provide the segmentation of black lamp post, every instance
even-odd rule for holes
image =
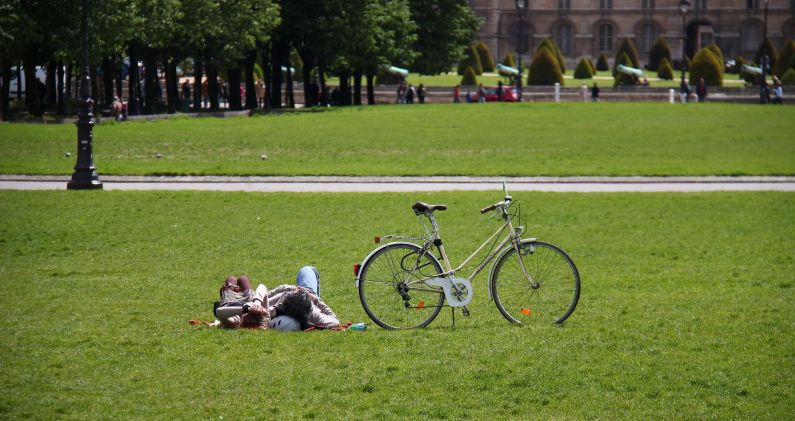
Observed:
[[[687,38],[686,27],[686,16],[690,9],[691,3],[687,0],[681,0],[678,5],[682,18],[682,52],[681,73],[681,77],[683,82],[685,80],[686,62],[686,42]]]
[[[522,89],[522,77],[523,73],[522,69],[523,31],[524,21],[523,19],[525,10],[527,6],[527,0],[514,0],[519,17],[519,24],[517,48],[518,68],[518,74],[516,78],[517,98],[519,102],[523,102]]]
[[[762,54],[760,58],[761,60],[761,68],[760,91],[760,103],[764,104],[768,103],[768,90],[766,78],[766,73],[769,59],[767,49],[767,30],[768,2],[769,1],[765,0],[764,9],[764,28],[762,44],[763,48]]]
[[[78,143],[77,160],[71,180],[67,183],[67,189],[71,190],[86,189],[102,189],[102,184],[99,180],[93,160],[93,130],[94,122],[92,109],[93,105],[91,94],[88,54],[88,0],[82,0],[82,22],[81,26],[82,38],[81,52],[82,56],[82,68],[80,94],[80,110],[76,124],[78,128]]]

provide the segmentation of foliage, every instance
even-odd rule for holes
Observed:
[[[509,67],[516,68],[516,61],[515,61],[513,53],[507,53],[502,62],[502,64]]]
[[[777,51],[775,47],[772,43],[769,38],[765,38],[760,44],[755,54],[754,58],[754,62],[761,65],[762,61],[762,56],[766,53],[768,60],[767,64],[769,69],[773,69],[777,63],[778,55]]]
[[[795,40],[788,40],[785,44],[773,69],[773,73],[778,76],[781,77],[788,69],[795,68]]]
[[[612,419],[618,407],[627,419],[699,419],[706,414],[718,419],[788,419],[794,410],[795,390],[791,357],[795,336],[787,334],[795,323],[792,266],[795,197],[790,193],[754,192],[610,194],[511,192],[527,215],[528,234],[564,247],[579,267],[583,284],[580,304],[564,326],[517,327],[505,322],[488,298],[485,273],[475,277],[470,318],[455,317],[455,329],[447,309],[426,330],[388,331],[377,328],[365,315],[353,285],[351,267],[373,249],[373,233],[417,234],[421,229],[410,209],[413,200],[448,204],[450,209],[437,215],[452,260],[459,262],[499,225],[482,217],[476,209],[500,199],[499,185],[487,192],[386,193],[132,192],[0,191],[0,284],[6,292],[14,291],[28,278],[23,297],[8,293],[0,295],[3,371],[0,401],[4,419],[395,419],[518,419],[530,414],[540,419]],[[245,273],[270,287],[291,283],[302,264],[312,264],[321,271],[323,299],[343,321],[367,322],[368,331],[294,333],[219,330],[188,325],[189,319],[212,320],[211,306],[225,275]],[[339,247],[319,247],[316,239],[327,239]],[[240,367],[231,378],[227,367]]]
[[[485,72],[495,72],[495,64],[490,51],[487,45],[482,41],[478,41],[475,45],[476,50],[482,66],[482,70]]]
[[[791,68],[790,68],[782,75],[780,79],[782,83],[782,85],[789,86],[795,86],[795,69]]]
[[[609,70],[608,58],[607,57],[605,53],[602,53],[598,58],[596,65],[596,70],[599,71],[605,71]]]
[[[464,58],[459,62],[457,71],[459,75],[464,75],[467,68],[472,68],[477,75],[482,75],[483,69],[479,56],[474,46],[471,44],[466,48]]]
[[[665,80],[672,80],[674,75],[672,67],[670,63],[667,58],[663,58],[660,62],[658,66],[658,70],[657,72],[658,78]]]
[[[723,79],[725,75],[725,60],[723,54],[718,45],[713,42],[704,48],[713,53],[718,61],[721,65],[720,67],[721,79]]]
[[[556,44],[553,38],[545,38],[538,46],[534,54],[534,58],[538,54],[541,49],[548,49],[553,57],[559,65],[560,73],[565,74],[566,70],[564,58],[560,50]]]
[[[735,63],[730,73],[737,74],[741,73],[742,69],[742,66],[747,63],[744,57],[739,55],[735,57]]]
[[[690,67],[689,80],[692,85],[697,84],[700,79],[703,78],[707,86],[723,86],[723,73],[721,70],[722,64],[712,51],[705,47],[698,51],[694,56]]]
[[[536,51],[528,70],[527,85],[532,86],[553,85],[558,82],[562,87],[564,84],[564,79],[560,69],[559,63],[549,48],[540,48]]]
[[[649,50],[649,54],[648,69],[652,71],[657,71],[659,68],[663,59],[667,60],[669,64],[672,63],[672,54],[670,46],[663,36],[658,36],[654,43]]]
[[[475,86],[478,84],[475,70],[469,65],[464,72],[461,81],[461,86]]]
[[[638,53],[633,41],[629,38],[624,38],[616,52],[613,70],[613,76],[617,75],[616,67],[620,64],[631,67],[640,69],[640,62]],[[623,54],[626,54],[629,61],[625,61],[621,58]]]
[[[614,69],[614,86],[630,86],[638,84],[638,77],[634,75],[625,74],[618,71]],[[617,57],[615,66],[617,68],[619,64],[623,64],[623,65],[628,67],[632,67],[632,61],[626,53],[624,53]]]
[[[574,75],[573,75],[575,79],[588,79],[592,78],[593,74],[586,58],[582,58],[579,62],[574,71]]]
[[[465,0],[409,0],[411,17],[417,28],[417,39],[413,46],[417,56],[411,66],[412,71],[422,74],[437,74],[448,71],[454,63],[459,62],[463,56],[463,47],[471,43],[475,32],[479,27],[482,21],[474,13]]]
[[[595,75],[597,71],[591,58],[587,58],[586,61],[587,64],[592,75]]]

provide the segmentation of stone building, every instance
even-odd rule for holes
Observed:
[[[751,60],[764,37],[765,25],[765,0],[692,0],[689,12],[683,18],[678,5],[680,0],[529,0],[521,20],[514,0],[469,0],[470,7],[484,21],[476,37],[486,43],[497,61],[501,61],[507,54],[516,52],[521,40],[522,60],[527,63],[537,45],[547,36],[554,39],[571,66],[581,57],[597,58],[603,52],[612,60],[616,49],[624,38],[632,38],[644,63],[648,60],[648,50],[658,36],[664,37],[671,46],[675,60],[681,56],[683,37],[688,55],[692,57],[697,49],[714,41],[722,50],[727,59],[740,55]],[[767,16],[767,35],[779,50],[787,39],[795,39],[795,0],[769,0]]]

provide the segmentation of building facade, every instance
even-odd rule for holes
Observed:
[[[648,51],[658,36],[664,37],[672,48],[673,58],[679,59],[683,46],[690,57],[701,47],[715,41],[727,59],[739,56],[752,60],[764,36],[766,23],[768,37],[779,50],[787,39],[795,39],[795,0],[769,0],[765,14],[765,0],[692,0],[689,12],[683,17],[678,5],[680,0],[527,0],[528,5],[523,14],[517,12],[515,0],[469,0],[470,7],[484,22],[475,37],[487,44],[496,61],[501,61],[509,53],[515,53],[521,48],[523,62],[527,64],[537,45],[545,38],[550,37],[554,39],[571,66],[582,57],[595,59],[604,52],[611,61],[623,38],[632,38],[644,65],[648,60]]]

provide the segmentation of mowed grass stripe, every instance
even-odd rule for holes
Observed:
[[[95,162],[100,174],[303,175],[471,175],[513,176],[622,175],[795,175],[795,108],[726,104],[576,103],[554,104],[503,104],[491,103],[361,107],[319,112],[218,119],[175,118],[169,121],[112,123],[95,126]],[[71,174],[75,162],[76,130],[72,124],[56,125],[0,124],[0,174]]]

